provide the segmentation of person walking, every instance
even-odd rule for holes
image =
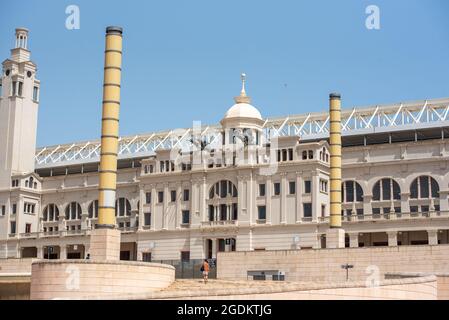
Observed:
[[[210,268],[209,264],[207,259],[205,259],[201,267],[201,269],[203,276],[204,283],[206,284],[208,280],[208,275]]]

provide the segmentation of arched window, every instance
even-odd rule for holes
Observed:
[[[362,188],[358,182],[354,181],[346,181],[342,183],[342,202],[345,203],[362,202],[363,200],[363,192]]]
[[[122,197],[123,198],[119,198],[116,200],[115,211],[116,216],[130,216],[131,214],[131,207],[130,203],[127,199]]]
[[[209,193],[209,200],[213,200],[208,203],[208,211],[209,221],[223,221],[230,220],[234,221],[238,219],[238,210],[237,199],[233,199],[238,196],[237,188],[231,181],[227,180],[222,180],[217,182],[210,188]]]
[[[43,220],[47,222],[56,221],[58,221],[59,217],[59,211],[58,207],[54,204],[49,204],[44,208],[43,213]]]
[[[373,188],[373,201],[379,201],[396,200],[400,200],[401,197],[399,184],[394,180],[390,178],[385,178],[376,182]]]
[[[66,220],[74,220],[81,219],[81,214],[82,212],[80,204],[76,202],[72,202],[68,204],[65,209],[65,216]]]
[[[429,176],[420,176],[415,179],[411,184],[410,189],[410,199],[420,199],[439,198],[439,186],[436,180]]]
[[[95,200],[91,202],[88,207],[88,217],[92,219],[93,218],[98,218],[98,200]]]
[[[221,180],[213,185],[210,190],[209,193],[209,199],[213,199],[216,196],[220,198],[233,197],[237,197],[237,189],[233,183],[231,181],[227,180]]]

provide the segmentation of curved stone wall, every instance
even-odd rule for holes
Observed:
[[[104,299],[108,299],[108,296],[118,296],[132,292],[144,294],[159,290],[167,287],[174,281],[175,275],[175,270],[172,266],[155,263],[120,261],[65,260],[45,261],[33,261],[32,268],[30,299],[80,299],[86,296],[98,296]]]

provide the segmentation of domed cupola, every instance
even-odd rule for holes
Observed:
[[[242,83],[242,87],[240,95],[234,98],[235,104],[226,112],[224,117],[220,122],[224,131],[224,136],[228,138],[224,139],[224,144],[235,144],[239,140],[243,141],[245,145],[259,145],[260,141],[261,131],[263,127],[264,121],[258,109],[251,105],[251,100],[249,96],[247,96],[245,88],[246,76],[243,72],[241,76]]]

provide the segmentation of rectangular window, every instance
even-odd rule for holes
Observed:
[[[274,183],[274,195],[280,195],[280,188],[281,190],[280,184],[281,183],[278,182]]]
[[[311,193],[311,182],[310,180],[306,180],[305,182],[304,180],[304,193],[308,194]]]
[[[372,214],[375,215],[379,215],[380,213],[380,208],[373,208],[372,210]]]
[[[6,206],[4,205],[2,205],[1,210],[1,214],[3,217],[6,213]]]
[[[176,192],[177,191],[173,190],[171,192],[171,202],[175,202],[176,200]]]
[[[296,182],[294,181],[290,181],[289,184],[289,194],[292,195],[296,193]]]
[[[14,221],[10,222],[10,232],[11,234],[15,234],[16,232],[16,223],[17,222]]]
[[[312,204],[310,203],[303,203],[303,216],[306,218],[311,218],[312,216]]]
[[[345,183],[346,187],[346,201],[349,202],[354,202],[354,182],[352,181]]]
[[[265,184],[259,184],[259,196],[265,196],[265,190],[266,192],[265,185]]]
[[[145,213],[144,214],[144,225],[146,226],[150,226],[151,224],[151,213],[149,212]]]
[[[266,206],[258,206],[258,219],[261,220],[266,220]]]
[[[238,218],[238,208],[237,203],[233,203],[232,206],[232,220],[237,220]]]
[[[225,204],[221,204],[220,207],[220,220],[223,221],[227,220],[227,205]]]
[[[181,251],[181,261],[185,262],[189,262],[190,260],[190,251]]]
[[[25,233],[31,233],[31,224],[27,223],[25,226]]]
[[[419,179],[420,185],[420,198],[429,198],[429,182],[427,178],[420,177],[422,178]]]
[[[23,82],[18,82],[18,96],[20,96],[21,98],[23,91]]]
[[[162,203],[163,201],[164,196],[164,192],[163,191],[159,191],[158,194],[158,203]]]
[[[13,81],[12,83],[11,90],[11,96],[15,96],[17,93],[17,81]]]
[[[321,208],[321,217],[325,217],[326,205],[323,205],[322,203]]]
[[[213,221],[215,220],[214,217],[215,219],[214,214],[214,207],[213,205],[209,205],[208,210],[209,221]]]
[[[12,214],[16,214],[17,210],[17,204],[14,203],[12,206]]]
[[[380,199],[380,183],[376,183],[373,188],[373,200],[375,201],[379,201]]]
[[[287,149],[283,149],[282,152],[282,161],[287,161]]]
[[[142,260],[145,262],[151,262],[151,252],[146,252],[142,253]]]
[[[182,224],[190,224],[190,214],[189,210],[183,210],[182,213]]]
[[[33,89],[33,99],[34,101],[38,101],[39,96],[38,95],[38,91],[39,91],[38,87],[34,86]]]
[[[418,212],[418,206],[410,206],[410,212],[414,213]]]
[[[146,195],[146,203],[149,204],[151,203],[151,192],[148,192],[144,195]]]
[[[390,200],[391,198],[391,180],[389,179],[382,179],[382,199],[385,200]]]
[[[183,201],[189,201],[189,189],[184,189],[183,196]]]
[[[294,149],[290,148],[288,150],[288,160],[291,161],[293,160],[293,150]]]

